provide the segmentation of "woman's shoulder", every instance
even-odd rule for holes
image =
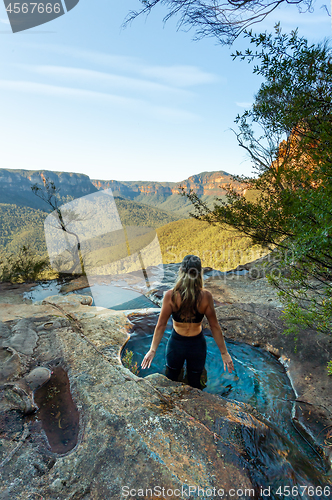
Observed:
[[[164,298],[169,299],[172,297],[173,293],[173,289],[169,289],[171,290],[167,290],[164,294]]]
[[[201,293],[202,293],[202,297],[209,299],[211,296],[212,298],[212,295],[210,291],[204,288],[202,288]]]
[[[173,289],[170,289],[165,292],[163,296],[163,300],[167,302],[173,303]]]

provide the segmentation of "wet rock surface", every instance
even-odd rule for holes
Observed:
[[[228,489],[233,488],[252,489],[255,493],[232,498],[260,498],[259,487],[269,484],[269,478],[264,475],[264,452],[268,456],[279,446],[281,464],[286,453],[282,439],[277,441],[268,423],[248,405],[234,402],[170,381],[161,375],[151,375],[142,380],[123,367],[120,360],[120,350],[128,338],[129,322],[123,313],[99,309],[81,303],[83,297],[71,295],[67,297],[53,297],[38,305],[27,305],[18,300],[0,304],[0,330],[2,346],[0,360],[1,391],[0,430],[0,446],[1,499],[43,498],[48,500],[130,498],[149,498],[144,495],[124,496],[123,486],[135,490],[157,486],[168,489],[195,487]],[[256,302],[251,288],[251,300],[246,299],[244,283],[240,301],[235,298],[237,292],[228,284],[214,280],[208,286],[220,304],[217,308],[218,318],[227,338],[239,340],[261,346],[280,357],[286,365],[301,404],[296,403],[296,417],[302,429],[306,428],[312,440],[321,440],[319,449],[331,450],[328,434],[331,423],[331,381],[324,373],[325,358],[332,357],[328,342],[305,331],[302,344],[306,346],[295,354],[293,340],[281,335],[282,323],[278,304],[268,305],[261,303],[262,289]],[[29,374],[40,367],[52,371],[60,367],[68,376],[71,396],[79,417],[77,443],[69,452],[57,453],[52,450],[41,422],[34,414],[26,415],[26,404],[35,404],[35,388],[28,385]],[[278,461],[276,473],[282,476],[286,470]],[[253,436],[259,437],[260,447],[253,449]],[[203,498],[193,491],[186,498]],[[308,426],[309,416],[315,425]],[[317,341],[321,347],[317,354]]]
[[[86,306],[81,306],[69,320],[64,309],[62,318],[52,316],[34,317],[25,318],[27,328],[35,332],[38,338],[32,355],[23,352],[29,377],[37,365],[52,369],[60,365],[68,374],[72,398],[79,412],[79,429],[77,446],[70,452],[63,455],[52,451],[40,421],[25,416],[22,407],[6,399],[6,395],[2,394],[2,407],[7,409],[2,416],[1,455],[2,498],[25,499],[36,494],[48,499],[85,498],[121,498],[122,487],[127,486],[135,489],[157,485],[173,488],[189,484],[210,486],[222,484],[231,488],[235,483],[244,488],[253,486],[246,462],[239,454],[235,444],[230,445],[227,438],[217,438],[212,423],[217,415],[235,413],[241,408],[215,398],[208,414],[203,409],[205,399],[201,392],[157,376],[145,380],[135,376],[120,363],[119,352],[127,337],[127,319],[123,314],[91,309],[91,317],[87,318]],[[7,340],[16,335],[14,318],[6,323],[11,332]],[[7,460],[17,445],[25,430],[25,438],[11,460]],[[13,377],[16,387],[21,382],[22,372],[17,372]],[[7,426],[17,429],[14,435],[8,435]],[[192,406],[189,413],[185,405],[190,399]],[[56,328],[44,328],[52,323]],[[20,313],[27,313],[22,305]]]
[[[217,317],[226,338],[244,342],[264,349],[275,355],[285,367],[297,397],[298,403],[294,403],[294,414],[301,414],[300,403],[318,418],[295,418],[294,423],[300,431],[305,433],[311,443],[332,462],[332,377],[328,375],[326,368],[328,361],[332,359],[332,341],[330,336],[318,333],[310,329],[303,330],[299,333],[297,342],[290,336],[282,334],[285,327],[282,317],[282,308],[275,291],[268,285],[265,279],[253,280],[246,276],[242,277],[233,276],[222,280],[212,280],[207,282],[206,286],[220,303],[216,308]],[[315,425],[318,420],[326,425]],[[202,325],[209,326],[205,319]]]

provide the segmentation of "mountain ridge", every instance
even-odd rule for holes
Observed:
[[[48,205],[34,194],[31,189],[32,185],[36,184],[42,187],[46,178],[50,179],[60,191],[60,200],[64,203],[73,199],[78,198],[98,191],[92,184],[89,177],[85,174],[81,174],[62,172],[47,170],[31,170],[17,169],[9,170],[1,168],[0,171],[0,203],[15,204],[19,206],[26,206],[37,209],[48,210]]]
[[[91,194],[99,190],[111,188],[113,195],[162,209],[183,217],[187,217],[192,209],[190,202],[184,197],[179,197],[180,186],[184,187],[186,191],[193,190],[211,207],[215,197],[225,197],[227,184],[231,184],[236,191],[242,192],[244,186],[240,183],[232,180],[232,176],[223,170],[210,172],[206,171],[191,176],[179,182],[131,181],[104,180],[92,179],[86,174],[46,170],[0,169],[0,203],[15,204],[19,206],[27,206],[34,209],[49,210],[48,205],[42,200],[36,197],[31,190],[33,183],[42,187],[46,178],[50,179],[58,189],[60,202],[65,203],[74,199]]]
[[[119,195],[129,197],[132,199],[142,194],[149,195],[153,194],[162,195],[167,197],[179,193],[179,187],[182,186],[187,190],[192,189],[200,196],[204,195],[213,196],[220,196],[225,195],[227,185],[232,184],[237,191],[242,191],[244,186],[240,183],[232,180],[232,175],[224,171],[206,171],[190,176],[186,179],[176,182],[140,181],[127,181],[105,180],[91,179],[92,184],[99,190],[111,188],[113,193],[119,193]]]

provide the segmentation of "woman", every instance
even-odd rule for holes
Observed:
[[[178,279],[173,289],[166,292],[164,296],[161,312],[154,333],[150,349],[145,356],[141,365],[142,369],[149,368],[162,338],[169,318],[172,313],[173,329],[166,348],[166,375],[169,379],[177,381],[185,360],[187,361],[187,370],[188,382],[192,387],[201,388],[200,379],[204,368],[206,356],[206,342],[201,325],[204,315],[207,317],[214,338],[220,351],[224,365],[224,370],[228,367],[229,374],[234,370],[233,361],[227,350],[221,329],[217,320],[211,293],[203,288],[202,266],[199,257],[187,254],[180,266]]]

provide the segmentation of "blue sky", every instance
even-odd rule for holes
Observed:
[[[139,0],[91,2],[80,0],[79,4],[67,14],[49,23],[24,32],[12,34],[3,2],[0,2],[0,98],[1,168],[44,169],[83,173],[98,179],[170,181],[180,181],[191,175],[204,171],[222,170],[236,174],[251,174],[251,166],[231,131],[236,115],[249,106],[260,85],[260,79],[252,73],[252,66],[240,61],[233,61],[230,55],[235,49],[247,47],[247,42],[240,38],[231,48],[218,45],[213,38],[192,42],[193,32],[177,31],[175,19],[164,25],[162,21],[165,11],[160,7],[148,17],[138,19],[125,29],[120,28],[129,10],[140,8]],[[299,33],[314,43],[331,36],[331,19],[316,1],[314,13],[299,14],[295,6],[282,7],[263,23],[256,24],[255,31],[271,30],[278,20],[286,32],[299,26]]]

